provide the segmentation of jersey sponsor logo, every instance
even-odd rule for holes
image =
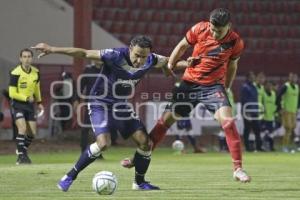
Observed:
[[[124,80],[119,78],[117,81],[117,84],[121,84],[128,85],[126,84],[135,85],[141,80],[139,79],[125,80]]]

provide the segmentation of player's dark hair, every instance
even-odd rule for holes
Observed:
[[[230,21],[230,13],[227,9],[221,8],[216,8],[218,9],[214,9],[210,14],[210,19],[209,19],[211,23],[215,26],[220,27],[220,26],[222,27],[227,25]]]
[[[20,55],[21,58],[23,53],[24,52],[30,52],[30,53],[33,58],[33,51],[32,50],[28,48],[25,48],[21,50],[19,55]]]
[[[137,45],[142,48],[148,48],[152,49],[152,41],[149,37],[142,35],[137,35],[139,36],[135,36],[130,42],[130,46],[135,46]]]

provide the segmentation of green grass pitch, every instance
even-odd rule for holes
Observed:
[[[26,166],[15,166],[15,155],[0,155],[0,200],[57,200],[68,199],[72,200],[83,199],[124,199],[131,200],[136,199],[140,200],[144,199],[153,200],[183,199],[206,200],[230,200],[234,199],[243,200],[275,200],[300,199],[300,154],[267,153],[253,153],[244,155],[245,168],[252,177],[253,181],[248,184],[243,184],[233,181],[232,175],[230,158],[228,154],[220,153],[192,154],[177,155],[173,153],[171,149],[159,149],[153,153],[152,162],[146,178],[153,183],[161,187],[161,191],[132,191],[131,187],[134,171],[122,168],[119,163],[121,159],[134,153],[134,149],[124,148],[112,148],[104,154],[106,160],[96,161],[80,174],[68,192],[64,193],[57,189],[56,185],[58,180],[73,166],[73,162],[77,160],[79,152],[59,152],[43,154],[34,153],[30,154],[34,164]],[[110,196],[100,196],[91,189],[91,183],[93,175],[102,170],[106,170],[114,172],[118,179],[119,184],[116,193]]]

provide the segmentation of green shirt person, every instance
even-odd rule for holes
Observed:
[[[276,102],[277,108],[277,110],[281,112],[282,118],[282,122],[283,126],[285,129],[285,134],[282,141],[283,149],[284,152],[289,152],[289,147],[291,140],[291,136],[296,126],[296,117],[299,106],[299,93],[298,78],[297,74],[293,73],[291,73],[290,72],[288,81],[281,87],[279,92],[278,93]]]

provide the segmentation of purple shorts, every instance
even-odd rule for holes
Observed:
[[[104,105],[89,105],[89,114],[92,128],[95,135],[96,136],[100,135],[101,134],[110,133],[110,130],[114,129],[118,131],[122,136],[125,139],[129,138],[132,134],[138,130],[142,130],[146,133],[147,133],[144,125],[141,121],[136,115],[134,111],[127,108],[123,106],[124,107],[118,107],[118,109],[116,109],[106,106],[106,104],[102,104]]]

